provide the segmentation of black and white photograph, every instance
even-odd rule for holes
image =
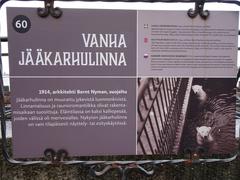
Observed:
[[[152,78],[138,78],[138,117],[137,124],[138,128],[137,147],[137,153],[150,155],[155,154],[161,155],[182,154],[188,150],[203,153],[207,155],[218,154],[230,154],[236,152],[237,144],[235,135],[236,123],[236,78],[165,78],[156,77]]]

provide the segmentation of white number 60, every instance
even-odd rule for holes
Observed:
[[[25,20],[17,20],[15,24],[15,27],[19,29],[22,28],[26,29],[28,25],[28,22]]]

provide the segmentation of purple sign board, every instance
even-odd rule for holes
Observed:
[[[160,154],[177,154],[190,146],[195,148],[200,146],[206,149],[206,153],[230,153],[236,149],[235,136],[235,98],[231,98],[235,83],[237,55],[238,14],[234,12],[213,12],[209,20],[204,21],[199,18],[192,20],[183,11],[152,11],[116,10],[63,9],[63,16],[59,19],[49,18],[40,18],[34,8],[7,8],[8,22],[10,79],[12,116],[13,130],[13,154],[15,158],[23,158],[42,157],[45,149],[52,148],[56,150],[63,149],[67,150],[70,156]],[[227,148],[223,149],[221,145],[223,137],[229,137]],[[219,98],[224,103],[220,106],[211,107],[211,102],[219,102]],[[222,106],[229,114],[222,116]],[[169,22],[164,21],[167,15]],[[228,94],[223,99],[222,94]],[[223,24],[222,17],[226,19]],[[227,81],[228,87],[224,86]]]

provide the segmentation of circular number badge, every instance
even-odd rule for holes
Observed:
[[[20,15],[16,16],[13,20],[12,24],[14,29],[19,33],[25,33],[29,31],[31,27],[31,22],[29,18],[23,15]]]

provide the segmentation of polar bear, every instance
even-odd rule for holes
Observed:
[[[196,137],[197,141],[198,144],[201,145],[202,145],[206,142],[209,142],[207,143],[214,141],[213,136],[212,138],[211,132],[210,134],[212,128],[207,126],[199,126],[201,127],[196,127],[197,133]]]
[[[205,91],[204,91],[202,86],[200,85],[194,85],[193,84],[192,89],[194,93],[197,97],[197,98],[199,101],[200,105],[203,105],[207,100],[207,95]]]

